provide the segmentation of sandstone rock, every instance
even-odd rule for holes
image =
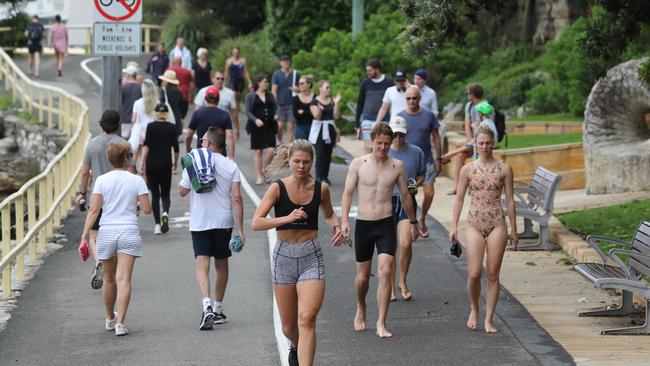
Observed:
[[[633,60],[618,65],[608,71],[606,76],[595,84],[587,101],[585,113],[585,128],[584,139],[586,191],[590,194],[599,194],[650,190],[650,131],[644,122],[645,115],[650,108],[650,87],[638,78],[638,67],[648,59]]]
[[[15,177],[10,176],[7,172],[0,172],[0,192],[14,192],[20,188],[22,184],[22,180]]]
[[[464,104],[460,103],[448,103],[443,109],[443,121],[464,121]]]

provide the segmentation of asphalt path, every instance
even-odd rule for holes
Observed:
[[[279,365],[278,347],[287,347],[284,339],[277,340],[273,330],[272,297],[267,236],[265,232],[251,232],[250,223],[255,207],[250,197],[245,197],[246,248],[231,258],[231,274],[224,306],[230,321],[211,332],[199,332],[200,296],[195,283],[191,241],[187,226],[188,200],[177,196],[175,188],[180,175],[174,175],[171,216],[173,220],[170,232],[161,236],[153,235],[153,220],[151,216],[140,217],[140,226],[144,241],[144,257],[136,262],[133,281],[133,295],[126,323],[131,334],[127,337],[119,338],[103,330],[104,317],[101,292],[89,287],[91,264],[80,262],[76,250],[85,215],[74,210],[61,228],[68,240],[64,247],[50,256],[23,292],[6,327],[0,334],[0,363],[26,365],[51,364],[201,365],[211,363],[230,365]],[[395,336],[389,340],[375,337],[376,305],[376,278],[371,279],[368,301],[368,331],[354,332],[353,322],[356,306],[353,284],[355,273],[354,250],[347,247],[335,248],[328,244],[332,234],[321,217],[319,238],[324,249],[327,287],[324,303],[317,321],[318,345],[315,364],[344,365],[500,365],[573,364],[571,357],[548,335],[507,291],[502,291],[495,321],[499,333],[490,336],[481,331],[470,331],[465,327],[469,306],[465,285],[466,275],[464,256],[459,259],[449,257],[445,229],[431,218],[428,223],[432,234],[430,239],[420,239],[415,243],[409,283],[414,299],[408,302],[399,300],[391,303],[387,325]],[[97,121],[101,114],[99,87],[78,67],[82,57],[68,57],[61,79],[55,80],[53,58],[44,58],[41,79],[45,82],[55,82],[86,100],[91,109],[91,124],[94,135],[100,131]],[[237,149],[237,162],[248,181],[255,182],[254,167],[247,134],[243,133]],[[347,166],[334,164],[331,170],[333,204],[339,207]],[[260,198],[267,186],[252,186]],[[334,152],[349,161],[350,157],[338,149]],[[90,68],[98,69],[96,61]]]

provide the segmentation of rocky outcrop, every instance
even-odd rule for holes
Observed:
[[[505,11],[503,17],[504,21],[502,31],[493,34],[501,34],[503,43],[522,42],[532,42],[536,44],[543,44],[548,41],[557,39],[563,30],[571,24],[579,17],[585,15],[585,8],[581,1],[575,0],[518,0],[510,2]]]
[[[591,92],[586,106],[584,140],[586,189],[588,194],[598,194],[650,190],[650,130],[645,121],[645,116],[650,110],[650,87],[638,78],[638,68],[646,59],[634,60],[623,63],[609,70],[606,76],[596,83]]]

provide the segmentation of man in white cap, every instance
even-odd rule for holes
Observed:
[[[432,203],[435,192],[434,187],[435,177],[441,172],[441,165],[442,147],[439,132],[439,122],[433,113],[419,106],[420,96],[419,88],[407,88],[406,92],[407,108],[397,114],[406,120],[409,131],[406,138],[409,143],[420,147],[425,155],[426,165],[426,173],[423,187],[424,197],[422,205],[422,211],[418,218],[419,223],[420,235],[424,238],[428,238],[429,234],[426,225],[425,220]],[[433,139],[435,151],[435,160],[432,151],[431,140]]]
[[[390,126],[393,133],[393,139],[388,155],[403,162],[405,170],[408,188],[410,193],[407,199],[411,199],[413,203],[413,207],[417,210],[417,204],[415,200],[415,195],[417,192],[417,188],[423,184],[426,172],[426,163],[424,153],[418,146],[406,142],[407,124],[404,118],[398,115],[391,119]],[[406,281],[412,257],[412,248],[413,238],[411,235],[411,225],[405,208],[401,201],[398,189],[394,187],[392,195],[393,219],[397,227],[397,236],[399,247],[399,289],[403,300],[407,301],[411,299],[412,295],[407,285]],[[391,273],[391,301],[396,299],[395,293],[396,291],[396,261],[394,261]]]
[[[121,124],[121,136],[128,139],[130,135],[131,127],[131,122],[133,106],[136,100],[142,98],[141,85],[137,80],[137,72],[138,74],[137,66],[133,64],[127,64],[126,68],[122,70],[125,75],[122,83],[121,94],[122,103],[120,112]]]
[[[385,91],[381,106],[376,119],[376,123],[383,121],[386,114],[390,109],[390,118],[392,118],[407,107],[405,96],[406,89],[410,86],[403,71],[398,69],[396,71],[394,79],[395,85],[388,88]]]

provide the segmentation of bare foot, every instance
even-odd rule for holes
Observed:
[[[404,301],[408,301],[412,299],[412,294],[406,285],[407,284],[400,284],[399,286],[401,294],[402,297]]]
[[[477,328],[478,316],[478,312],[474,310],[471,310],[467,323],[467,327],[472,330],[476,330]]]
[[[456,195],[456,190],[451,190],[446,193],[448,195]]]
[[[484,324],[486,333],[497,333],[498,331],[493,325],[491,322],[487,322],[487,320]]]
[[[393,336],[393,334],[388,331],[384,325],[377,324],[377,331],[376,333],[378,337],[383,338],[389,338]]]
[[[418,225],[418,228],[420,237],[424,238],[428,238],[430,235],[430,234],[426,225],[424,222],[425,221],[420,221]]]
[[[365,306],[363,309],[359,306],[358,305],[356,315],[354,321],[354,326],[356,331],[365,331],[366,329],[366,318],[365,320],[366,315]]]

